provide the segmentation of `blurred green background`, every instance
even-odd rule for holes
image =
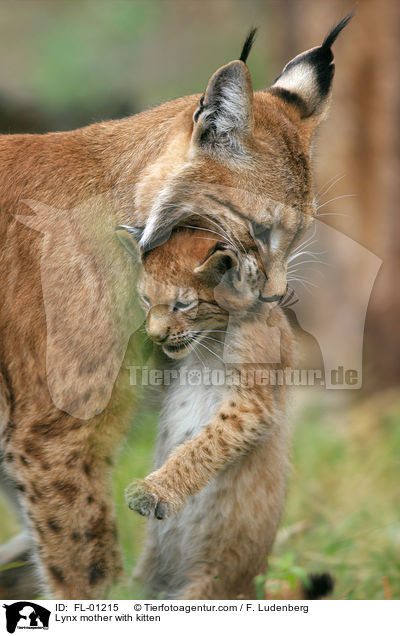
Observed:
[[[221,65],[238,56],[244,39],[250,27],[262,17],[268,25],[269,5],[258,1],[236,2],[224,1],[210,2],[175,0],[85,0],[18,1],[14,3],[1,1],[1,40],[2,62],[0,66],[1,98],[5,108],[21,110],[21,121],[9,122],[4,114],[0,123],[3,132],[64,130],[104,119],[128,115],[175,97],[203,90],[216,65]],[[252,57],[252,72],[256,85],[263,86],[270,80],[270,60],[266,55],[269,29],[263,29],[258,37],[262,44]],[[277,74],[280,68],[276,67],[271,72]]]
[[[345,171],[345,185],[333,188],[332,197],[350,192],[358,194],[347,206],[352,222],[344,228],[340,217],[327,220],[385,259],[370,305],[366,328],[364,391],[311,393],[302,388],[295,391],[293,417],[293,467],[288,488],[287,507],[272,559],[275,574],[283,558],[308,571],[330,571],[336,579],[334,598],[364,599],[400,598],[400,378],[399,331],[400,305],[397,279],[400,261],[398,212],[400,152],[398,117],[400,112],[398,60],[399,48],[400,4],[394,0],[361,0],[357,16],[336,48],[337,73],[331,117],[320,133],[315,163],[317,188],[336,175]],[[339,0],[323,3],[312,0],[112,0],[48,0],[0,0],[0,133],[39,132],[71,129],[99,120],[126,116],[184,94],[202,91],[215,68],[238,56],[248,28],[259,25],[259,34],[248,64],[257,90],[270,84],[286,62],[300,51],[320,43],[328,29],[353,6]],[[128,579],[143,540],[145,523],[126,508],[122,491],[133,477],[143,477],[151,468],[157,414],[144,407],[136,417],[115,474],[114,491],[127,570],[127,581],[110,591],[110,598],[139,598],[143,591]],[[0,542],[9,538],[17,529],[17,519],[0,498]]]

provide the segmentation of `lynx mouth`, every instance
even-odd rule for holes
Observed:
[[[165,354],[170,357],[175,358],[182,357],[188,353],[190,348],[190,345],[194,343],[194,336],[185,338],[185,340],[181,340],[176,343],[172,343],[164,344],[162,348]]]

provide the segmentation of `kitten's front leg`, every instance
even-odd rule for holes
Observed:
[[[164,519],[179,511],[183,507],[185,500],[176,493],[164,487],[160,481],[159,470],[142,479],[134,480],[125,491],[125,498],[129,507],[143,516],[149,517],[153,517],[160,520]]]
[[[259,395],[254,388],[252,393],[242,392],[240,397],[232,393],[231,398],[224,403],[213,421],[197,436],[178,447],[170,456],[162,467],[144,479],[132,483],[126,490],[126,500],[130,508],[145,516],[163,519],[180,510],[188,497],[199,491],[223,468],[245,453],[261,439],[267,436],[277,418],[274,412],[274,406],[271,396]]]

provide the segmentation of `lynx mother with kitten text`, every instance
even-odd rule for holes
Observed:
[[[285,295],[288,258],[315,217],[309,149],[316,129],[328,112],[334,68],[331,46],[351,16],[347,16],[332,30],[321,45],[294,58],[270,87],[254,93],[246,62],[253,36],[247,40],[240,58],[216,70],[203,94],[186,96],[123,120],[98,123],[75,131],[40,135],[1,135],[0,140],[0,279],[3,285],[0,312],[0,423],[2,466],[23,514],[26,530],[18,543],[21,554],[32,553],[42,594],[61,599],[103,598],[108,585],[121,571],[121,559],[110,483],[112,464],[135,411],[136,399],[129,384],[128,366],[135,363],[135,344],[128,329],[135,281],[135,263],[115,236],[114,227],[125,225],[134,232],[143,253],[166,241],[174,227],[183,223],[211,228],[216,221],[225,235],[235,236],[243,251],[258,250],[265,278],[261,298],[272,303]],[[14,552],[8,560],[20,560]]]

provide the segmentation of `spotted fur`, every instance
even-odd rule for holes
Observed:
[[[137,227],[142,253],[166,240],[177,223],[204,226],[222,235],[223,242],[235,250],[258,250],[262,261],[265,300],[275,299],[286,291],[286,266],[291,251],[315,215],[310,166],[310,146],[315,130],[326,114],[330,96],[330,80],[321,91],[303,92],[290,75],[290,86],[285,88],[288,66],[275,86],[254,93],[248,68],[243,60],[235,60],[216,71],[209,81],[200,104],[201,94],[184,97],[120,121],[101,122],[76,131],[38,135],[1,135],[0,140],[0,278],[3,284],[0,311],[0,430],[4,467],[23,512],[32,549],[46,593],[56,598],[101,598],[113,577],[121,570],[110,489],[110,466],[135,410],[135,397],[128,383],[126,365],[138,363],[133,338],[128,347],[135,269],[132,256],[124,251],[113,232],[115,226]],[[336,28],[310,60],[317,62],[319,78],[325,64],[326,77],[334,75],[330,47],[338,32]],[[277,239],[269,242],[270,230]]]
[[[147,330],[150,337],[161,345],[167,356],[175,359],[175,369],[186,369],[188,376],[199,377],[199,381],[182,386],[179,380],[166,388],[156,452],[156,471],[131,485],[126,492],[128,506],[150,519],[147,543],[138,572],[147,584],[149,596],[194,599],[254,598],[253,578],[265,569],[282,510],[288,459],[287,400],[285,387],[258,384],[246,386],[213,385],[200,378],[203,369],[244,372],[292,366],[293,345],[291,332],[280,308],[264,305],[258,298],[264,284],[252,254],[244,255],[221,274],[221,265],[226,265],[226,250],[219,249],[211,234],[185,231],[177,234],[147,257],[139,284],[140,291],[147,304]],[[154,323],[152,314],[163,307],[163,318]],[[182,303],[183,289],[189,289],[187,309]],[[180,343],[179,355],[169,349],[170,343]],[[262,364],[271,360],[271,356],[278,357],[278,364]],[[195,308],[189,303],[196,293]]]

